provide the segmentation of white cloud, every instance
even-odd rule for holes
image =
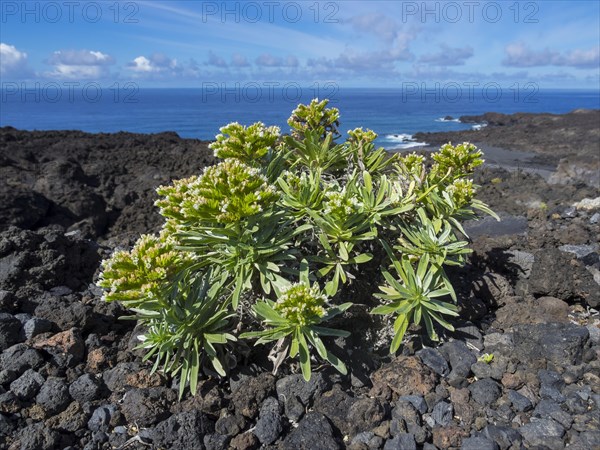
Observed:
[[[238,53],[234,53],[232,56],[231,61],[232,65],[236,67],[246,67],[250,66],[250,65],[246,57]]]
[[[59,65],[61,64],[71,66],[101,66],[114,64],[114,59],[110,56],[99,51],[85,50],[58,50],[53,53],[50,58],[48,58],[47,63],[53,65]]]
[[[209,50],[209,58],[207,64],[212,66],[224,68],[228,66],[227,62],[224,59],[213,52]]]
[[[562,53],[558,51],[547,48],[540,50],[533,50],[523,43],[519,42],[510,44],[505,49],[506,56],[502,62],[503,65],[513,67],[561,66],[580,68],[598,68],[600,65],[600,46],[586,50],[577,49],[568,51]]]
[[[44,73],[45,77],[68,79],[88,79],[101,78],[109,76],[109,66],[115,63],[114,57],[99,51],[81,49],[83,50],[59,50],[54,52],[45,62],[54,67],[53,71]]]
[[[7,76],[22,76],[30,73],[27,65],[27,53],[19,51],[16,47],[5,43],[0,43],[0,74]]]
[[[160,73],[179,71],[180,67],[179,67],[176,59],[172,59],[165,55],[160,53],[155,53],[148,57],[144,56],[139,56],[135,58],[126,66],[132,71],[139,74]]]
[[[454,48],[450,47],[445,44],[442,44],[439,52],[426,54],[419,58],[419,62],[420,62],[432,65],[443,66],[455,66],[464,65],[467,59],[473,56],[473,48],[469,46],[466,46],[462,48]]]

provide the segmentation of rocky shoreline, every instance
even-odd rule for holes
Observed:
[[[587,110],[579,109],[564,115],[550,114],[517,113],[513,114],[487,113],[477,116],[460,116],[460,122],[483,125],[477,129],[451,132],[417,133],[412,137],[415,141],[427,143],[435,147],[447,142],[459,142],[468,141],[485,146],[532,153],[531,165],[543,167],[557,167],[549,180],[551,183],[564,184],[586,184],[600,188],[600,110]]]
[[[0,188],[0,448],[17,449],[303,449],[479,449],[600,449],[600,189],[593,183],[555,178],[548,181],[533,172],[485,166],[477,172],[475,182],[482,186],[478,196],[502,216],[502,222],[484,220],[466,225],[473,239],[469,264],[450,273],[460,299],[461,317],[453,334],[443,334],[441,344],[429,342],[419,328],[411,328],[398,356],[386,355],[385,327],[376,328],[373,317],[357,306],[340,319],[339,328],[354,329],[352,337],[331,343],[349,364],[350,374],[344,377],[327,367],[316,367],[310,382],[305,384],[295,365],[285,365],[273,377],[264,349],[252,348],[227,380],[204,376],[197,395],[177,402],[177,381],[150,372],[151,365],[142,362],[134,323],[117,319],[127,313],[120,305],[104,303],[95,285],[100,260],[120,246],[127,247],[142,233],[155,231],[161,218],[152,208],[155,186],[196,173],[214,160],[206,142],[179,138],[176,134],[89,134],[76,131],[21,131],[4,127],[0,131],[1,176],[5,181]],[[593,162],[592,146],[598,142],[598,112],[576,112],[566,116],[514,115],[514,122],[500,124],[498,116],[485,115],[488,126],[479,131],[426,135],[417,138],[432,143],[469,140],[487,145],[538,153],[544,166],[558,164],[561,157],[579,154]],[[520,146],[510,144],[509,137],[525,139]],[[584,138],[568,140],[585,129]],[[548,120],[559,125],[549,132]]]

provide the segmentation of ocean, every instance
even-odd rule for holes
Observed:
[[[419,131],[450,131],[481,127],[486,124],[462,124],[457,119],[463,115],[476,115],[491,111],[504,113],[527,112],[565,113],[579,108],[600,109],[600,91],[578,90],[544,90],[530,85],[519,89],[495,86],[480,89],[454,84],[425,86],[413,83],[398,89],[379,89],[337,88],[333,85],[303,88],[298,85],[276,87],[267,84],[251,83],[225,86],[214,84],[201,89],[140,89],[134,84],[115,85],[103,87],[98,83],[26,86],[3,83],[0,102],[0,125],[29,130],[80,130],[90,132],[112,132],[125,131],[143,133],[175,131],[182,137],[212,140],[220,127],[232,121],[248,124],[258,121],[281,127],[284,133],[289,129],[285,121],[298,103],[307,103],[313,97],[330,98],[330,104],[340,109],[341,133],[359,126],[372,129],[379,135],[377,143],[387,149],[408,148],[423,144],[414,141],[412,135]]]

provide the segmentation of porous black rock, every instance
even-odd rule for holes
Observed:
[[[101,378],[96,377],[93,375],[85,373],[72,383],[69,388],[69,392],[72,398],[82,404],[86,402],[97,400],[103,397],[106,392],[106,388]]]
[[[10,347],[18,342],[19,340],[20,331],[22,326],[21,322],[14,316],[8,313],[0,312],[0,352]]]
[[[36,397],[36,402],[43,408],[47,415],[53,415],[61,412],[70,404],[71,400],[68,386],[64,379],[56,377],[49,377],[44,383]]]
[[[341,445],[337,441],[334,436],[334,432],[332,426],[324,415],[317,412],[308,412],[305,416],[299,423],[297,428],[293,429],[286,437],[283,441],[281,447],[284,450],[333,450],[340,449]]]
[[[501,395],[502,391],[501,386],[495,381],[490,378],[486,378],[481,380],[476,381],[468,387],[471,393],[471,397],[478,403],[482,405],[489,405],[496,401]]]
[[[10,384],[10,389],[20,400],[28,400],[35,396],[44,383],[44,377],[32,369],[28,369],[17,379]]]
[[[280,403],[273,397],[268,397],[261,406],[258,419],[253,432],[259,440],[262,445],[270,445],[278,439],[283,429]]]

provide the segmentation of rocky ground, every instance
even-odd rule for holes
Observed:
[[[478,116],[460,116],[461,123],[488,124],[479,130],[441,133],[418,133],[413,136],[416,141],[425,142],[437,146],[449,141],[481,143],[506,149],[532,152],[536,154],[535,162],[542,166],[553,166],[557,169],[549,181],[558,184],[583,183],[600,187],[600,110],[585,110],[581,109],[563,115],[522,113],[511,114],[489,113]]]
[[[126,134],[94,135],[77,132],[25,132],[0,128],[0,169],[4,182],[0,187],[0,448],[17,449],[306,449],[522,449],[600,449],[600,243],[600,191],[592,184],[550,184],[534,173],[483,167],[475,179],[482,186],[480,197],[504,218],[500,224],[487,219],[466,225],[474,239],[469,264],[452,272],[462,311],[454,333],[444,335],[441,343],[429,343],[418,328],[411,329],[399,355],[390,357],[370,318],[361,307],[351,308],[341,320],[355,331],[352,337],[334,342],[349,364],[351,374],[343,377],[327,367],[316,367],[310,382],[305,384],[296,365],[284,365],[274,377],[261,349],[252,350],[228,379],[203,378],[197,395],[177,402],[176,381],[151,372],[135,348],[137,331],[133,322],[116,320],[126,313],[119,305],[103,303],[94,282],[100,261],[118,245],[127,246],[142,232],[155,230],[161,219],[151,208],[156,185],[194,173],[213,160],[205,142],[179,139],[175,134],[143,135]]]

